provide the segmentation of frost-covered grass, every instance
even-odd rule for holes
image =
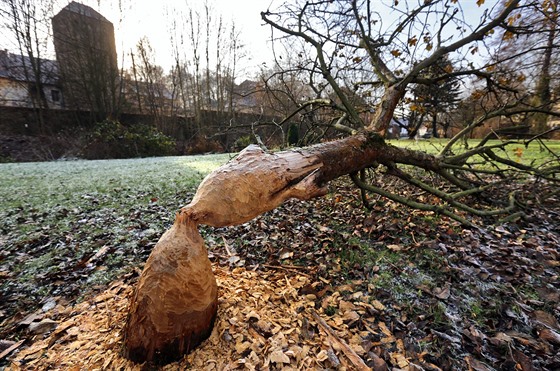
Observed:
[[[2,194],[0,201],[0,211],[6,211],[13,208],[38,208],[47,210],[51,207],[75,207],[83,203],[84,198],[89,199],[99,196],[114,196],[106,202],[119,203],[133,195],[147,200],[164,198],[181,191],[188,192],[194,190],[204,176],[217,167],[229,160],[230,156],[226,154],[218,155],[150,158],[117,160],[71,161],[0,164],[0,187]],[[136,198],[136,202],[143,201]]]
[[[83,292],[84,284],[102,284],[143,263],[160,236],[173,223],[175,211],[189,202],[203,177],[230,159],[229,154],[219,155],[88,161],[84,160],[32,163],[0,164],[0,272],[8,279],[0,280],[0,292],[15,293],[22,298],[17,305],[37,305],[42,297],[57,295],[80,296]],[[104,252],[99,258],[93,259],[97,252]]]

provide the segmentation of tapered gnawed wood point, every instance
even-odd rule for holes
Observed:
[[[260,215],[277,207],[289,198],[306,199],[324,195],[327,190],[318,183],[319,170],[323,165],[318,156],[298,151],[290,151],[275,153],[269,153],[264,151],[256,145],[251,145],[242,151],[236,158],[208,175],[201,183],[191,203],[182,209],[198,224],[202,224],[218,227],[237,225],[244,223]]]
[[[136,362],[168,363],[180,358],[206,339],[211,333],[217,310],[217,285],[203,240],[198,231],[195,223],[184,213],[178,213],[173,226],[162,236],[148,259],[130,304],[129,316],[124,331],[124,356]]]

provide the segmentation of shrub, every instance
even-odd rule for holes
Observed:
[[[233,147],[235,151],[239,151],[250,145],[255,143],[251,135],[247,135],[245,136],[239,137],[234,143]]]
[[[190,155],[196,154],[215,153],[220,153],[224,152],[224,148],[221,143],[215,140],[210,140],[203,136],[198,136],[186,147],[186,153]]]
[[[84,157],[90,159],[119,158],[162,156],[174,154],[175,150],[175,143],[173,139],[160,132],[152,126],[137,124],[139,125],[126,126],[117,121],[106,120],[97,124],[88,137],[88,143],[83,152]]]

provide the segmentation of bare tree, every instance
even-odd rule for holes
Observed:
[[[511,2],[492,18],[486,12],[479,24],[468,27],[462,19],[460,5],[452,1],[425,2],[414,9],[403,10],[392,4],[394,12],[402,11],[401,15],[386,31],[375,25],[382,23],[369,1],[318,2],[283,8],[277,13],[263,13],[264,20],[289,37],[306,41],[315,50],[306,68],[317,75],[322,75],[340,102],[328,101],[328,107],[341,113],[343,119],[337,122],[337,127],[351,133],[358,124],[368,132],[375,132],[384,137],[398,104],[403,101],[410,86],[431,85],[452,79],[474,76],[485,78],[487,90],[509,92],[511,96],[506,100],[499,100],[456,135],[437,157],[419,155],[415,165],[429,171],[459,190],[452,192],[441,192],[441,184],[428,184],[421,182],[404,168],[398,168],[399,161],[405,164],[417,155],[406,154],[407,159],[395,158],[383,166],[385,174],[394,176],[427,192],[435,194],[448,204],[448,211],[466,209],[477,215],[506,214],[513,209],[506,199],[498,209],[486,210],[474,209],[462,203],[456,204],[454,192],[466,192],[470,195],[483,194],[496,180],[496,176],[503,177],[504,173],[498,169],[486,179],[482,178],[480,172],[468,163],[481,154],[486,161],[510,166],[512,171],[530,171],[524,166],[499,156],[494,152],[503,150],[508,142],[499,143],[493,148],[481,145],[476,149],[461,155],[452,155],[462,151],[453,147],[458,144],[460,139],[492,117],[520,115],[526,112],[543,112],[543,108],[525,105],[524,91],[518,91],[486,72],[486,66],[476,67],[468,60],[452,69],[441,68],[437,74],[428,72],[445,56],[456,59],[475,53],[492,30],[507,27],[508,17],[519,8],[518,2]],[[364,122],[364,116],[344,89],[350,79],[356,85],[369,85],[381,88],[382,95],[369,122]],[[434,206],[414,201],[400,195],[391,194],[377,187],[358,182],[362,187],[411,206],[434,210]],[[362,69],[364,60],[368,60],[377,76],[374,81],[363,80],[361,73],[352,72],[350,63],[354,64],[358,72]],[[552,167],[547,170],[530,169],[540,177],[550,178]],[[340,50],[350,51],[341,56]]]
[[[560,4],[559,0],[542,1],[523,0],[520,5],[508,18],[505,27],[498,32],[494,40],[495,51],[491,60],[491,68],[502,73],[501,77],[502,83],[518,88],[524,88],[530,95],[527,100],[527,104],[531,105],[537,109],[550,110],[559,98],[558,94],[552,94],[560,88],[560,76],[558,52],[560,39],[559,20],[558,13]],[[546,114],[538,112],[529,115],[528,119],[536,132],[545,131],[548,118]],[[506,6],[506,2],[500,2],[500,10]]]
[[[46,79],[53,79],[53,75],[57,71],[48,71],[42,57],[46,51],[48,39],[49,19],[52,13],[52,1],[44,1],[40,2],[25,0],[5,0],[0,11],[5,26],[12,34],[16,42],[21,58],[16,74],[22,74],[23,80],[30,96],[35,118],[39,125],[39,132],[46,135],[45,112],[50,108],[45,94],[44,83]]]
[[[219,123],[224,122],[233,117],[234,112],[233,101],[237,65],[244,55],[239,32],[234,22],[227,23],[210,2],[205,2],[201,8],[192,7],[170,14],[174,62],[172,81],[175,81],[185,114],[194,118],[195,126],[195,136],[200,137],[208,136],[220,130]]]
[[[379,3],[368,0],[322,0],[296,2],[262,14],[262,19],[287,38],[303,41],[310,48],[305,69],[317,79],[322,79],[337,100],[325,98],[319,104],[339,115],[334,125],[348,136],[341,139],[286,152],[270,153],[256,147],[248,147],[237,158],[211,174],[202,182],[192,202],[181,210],[174,225],[162,238],[148,260],[131,304],[130,316],[125,329],[125,355],[137,361],[167,361],[195,347],[210,331],[215,316],[217,299],[213,277],[199,270],[209,265],[196,225],[226,226],[243,223],[277,206],[289,198],[308,199],[326,194],[326,182],[349,173],[357,186],[364,190],[418,209],[435,212],[469,227],[476,222],[467,215],[473,215],[483,221],[489,218],[519,216],[524,197],[538,196],[524,191],[524,185],[530,182],[533,189],[540,188],[540,199],[558,192],[560,159],[555,153],[541,166],[526,165],[507,158],[503,153],[510,141],[489,142],[487,137],[474,147],[459,149],[460,140],[491,117],[517,115],[527,112],[538,112],[535,107],[528,106],[512,91],[512,99],[478,116],[451,139],[437,155],[396,147],[385,142],[384,137],[397,107],[412,84],[431,84],[454,77],[483,76],[492,89],[508,88],[481,69],[468,62],[433,77],[427,70],[447,55],[451,58],[475,52],[493,30],[507,27],[507,18],[519,7],[520,1],[512,0],[496,14],[485,13],[479,24],[469,27],[462,18],[459,1],[449,0],[419,2],[417,8],[409,8],[409,2],[392,2],[389,6],[397,17],[387,28],[375,10]],[[346,87],[350,82],[375,87],[381,92],[377,99],[372,93],[371,102],[375,107],[373,115],[365,116]],[[383,188],[382,183],[375,181],[380,177],[395,177],[401,182],[415,188],[417,192],[399,193]],[[365,68],[365,60],[375,73],[375,80],[362,80],[359,71]],[[355,65],[359,68],[355,74],[350,67]],[[188,271],[200,267],[191,276]]]
[[[137,92],[140,109],[143,106],[147,108],[148,112],[154,119],[156,126],[159,130],[163,130],[163,117],[171,115],[172,111],[171,106],[173,98],[167,88],[167,81],[164,75],[163,68],[155,64],[154,52],[149,42],[146,38],[142,38],[137,45],[137,51],[140,62],[139,67],[134,62],[134,55],[131,56],[133,60],[134,82]]]

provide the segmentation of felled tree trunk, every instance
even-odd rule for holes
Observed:
[[[325,185],[330,181],[343,175],[356,172],[377,162],[386,163],[398,160],[402,163],[412,164],[435,169],[438,165],[433,156],[388,145],[376,134],[367,132],[339,140],[284,152],[269,153],[253,145],[246,148],[234,159],[207,176],[200,185],[191,203],[181,210],[197,223],[218,227],[242,224],[267,211],[274,209],[289,198],[305,200],[324,195],[327,191]]]
[[[306,199],[325,195],[327,182],[340,176],[358,171],[376,162],[386,162],[398,158],[403,162],[413,164],[421,162],[429,167],[437,166],[432,157],[387,145],[377,134],[363,133],[351,137],[292,151],[269,153],[255,146],[249,146],[234,159],[207,176],[200,185],[191,203],[180,211],[172,228],[163,235],[148,260],[131,303],[129,316],[125,329],[125,355],[136,362],[153,361],[162,363],[179,358],[201,342],[210,334],[216,313],[217,301],[216,284],[202,239],[195,225],[202,224],[218,227],[241,224],[265,212],[273,209],[289,198]]]

